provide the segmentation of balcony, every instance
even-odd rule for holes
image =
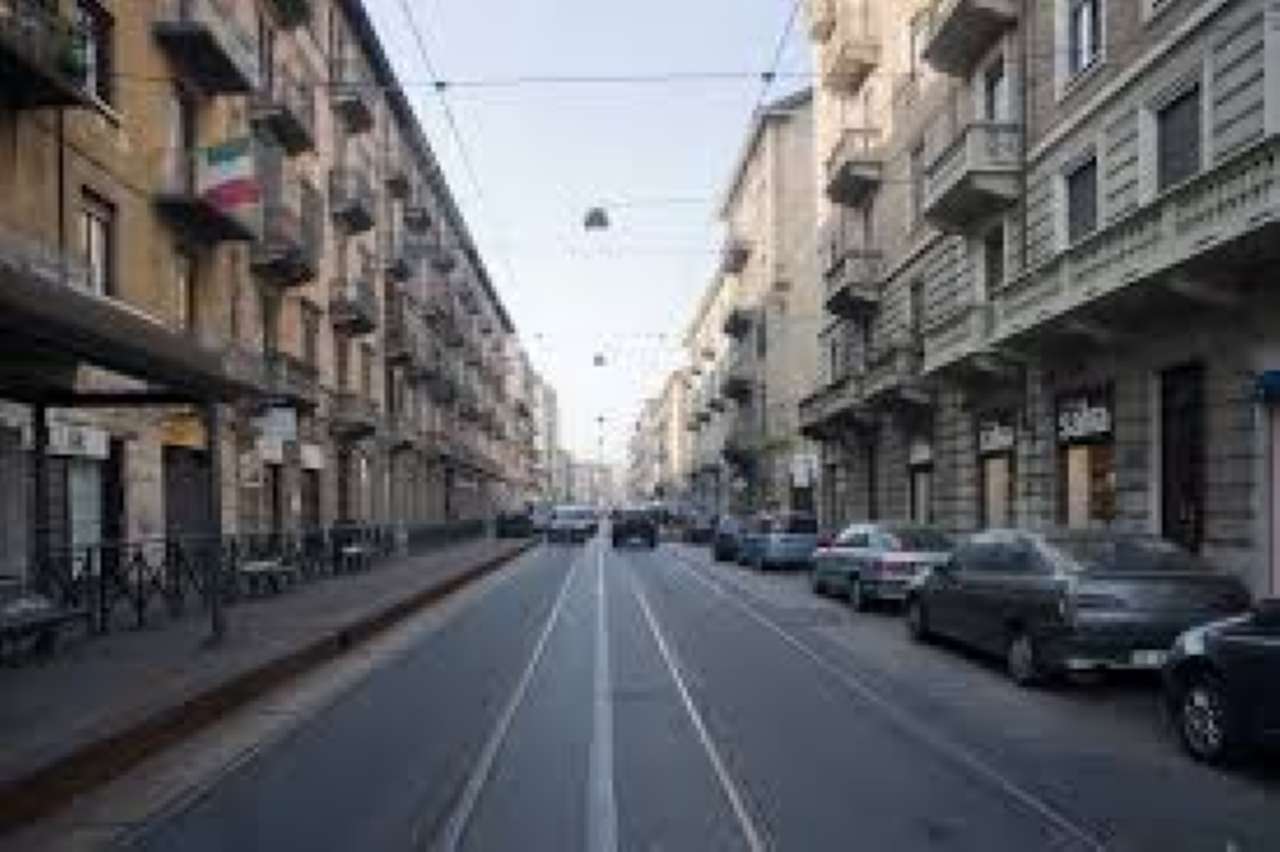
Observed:
[[[1022,129],[1020,125],[976,122],[968,125],[935,157],[926,170],[923,191],[924,216],[940,230],[952,232],[964,232],[1015,203],[1019,197],[1022,165]]]
[[[881,252],[857,247],[841,248],[837,247],[833,252],[824,275],[825,285],[825,307],[830,314],[846,318],[863,316],[879,306],[883,271],[883,258]]]
[[[990,303],[967,304],[943,321],[925,330],[921,374],[928,376],[943,374],[987,374],[1000,372],[1004,367],[997,358],[989,352],[988,345],[993,329],[994,314]]]
[[[367,269],[361,277],[335,281],[329,304],[331,321],[334,327],[350,335],[360,335],[367,334],[375,330],[378,324],[378,308],[371,275]]]
[[[831,35],[836,25],[838,0],[807,0],[807,13],[809,21],[809,32],[811,40],[820,43],[825,42]]]
[[[334,221],[343,227],[348,235],[359,234],[372,228],[375,223],[375,199],[367,171],[358,166],[332,168],[330,172],[330,204]]]
[[[283,29],[288,30],[310,23],[314,13],[313,0],[268,0],[268,4],[274,9],[276,22]]]
[[[252,246],[251,267],[257,276],[281,287],[299,286],[313,280],[318,274],[323,241],[322,214],[323,203],[319,191],[308,183],[290,182],[290,192],[282,185],[266,190],[263,207],[263,237]]]
[[[360,58],[335,56],[330,65],[330,84],[333,110],[348,134],[362,134],[372,129],[375,122],[375,106],[378,89],[370,73]]]
[[[756,363],[753,351],[750,346],[738,346],[721,378],[720,391],[724,397],[740,404],[749,400],[754,390],[756,377]]]
[[[251,241],[260,238],[262,227],[261,189],[258,175],[255,145],[247,137],[193,150],[165,149],[157,152],[159,185],[153,199],[156,209],[174,227],[199,244],[212,244],[231,241]]]
[[[735,306],[728,311],[722,326],[723,333],[736,339],[742,339],[751,329],[755,318],[754,312],[747,308],[740,306]]]
[[[1016,22],[1017,13],[1015,0],[937,0],[928,14],[925,34],[923,56],[934,69],[942,73],[960,77],[967,76],[1005,30]]]
[[[68,107],[85,106],[91,101],[86,87],[87,71],[87,35],[82,28],[42,0],[0,0],[0,78],[6,81],[0,102],[19,108]]]
[[[332,431],[341,439],[350,441],[359,440],[373,435],[377,430],[379,418],[377,408],[371,399],[364,395],[345,390],[335,393],[331,398],[330,420]]]
[[[248,94],[259,88],[261,71],[256,37],[237,20],[237,4],[224,0],[161,0],[153,27],[154,36],[183,76],[207,94]]]
[[[752,466],[758,457],[761,447],[760,430],[754,421],[754,413],[744,412],[737,417],[721,449],[721,454],[727,463],[741,470]]]
[[[281,69],[269,76],[263,87],[254,93],[251,102],[251,119],[254,124],[268,131],[292,157],[315,150],[316,124],[314,100],[312,89],[298,80],[288,71]]]
[[[847,374],[832,381],[801,401],[799,406],[800,430],[803,435],[815,440],[828,440],[837,439],[850,430],[860,430],[874,423],[874,415],[864,398],[864,388],[861,375]]]
[[[429,208],[424,197],[420,197],[420,190],[404,201],[403,212],[403,222],[406,229],[416,234],[423,234],[430,230],[432,220]]]
[[[319,393],[318,372],[316,367],[286,353],[274,352],[266,355],[266,375],[268,388],[272,394],[292,403],[309,408],[315,407],[318,403]]]
[[[826,163],[826,195],[832,203],[856,208],[866,203],[881,185],[884,157],[879,129],[870,128],[851,128],[844,131]]]
[[[400,282],[408,280],[416,269],[419,255],[415,252],[412,244],[407,241],[403,235],[392,230],[388,229],[383,231],[383,259],[385,273],[389,281]]]
[[[823,87],[830,91],[846,95],[856,93],[878,65],[881,57],[881,41],[875,21],[872,0],[849,0],[844,4],[827,41],[820,48],[821,79]]]
[[[1241,282],[1268,280],[1280,259],[1280,140],[1273,139],[1251,147],[1111,222],[992,294],[996,312],[993,338],[997,344],[1026,342],[1039,347],[1055,332],[1070,332],[1074,321],[1081,318],[1098,325],[1140,334],[1158,312],[1175,311],[1185,324],[1197,305],[1232,302]]]
[[[912,407],[928,407],[931,403],[931,398],[921,379],[920,373],[922,353],[919,341],[907,339],[893,342],[876,354],[863,378],[863,395],[866,402],[887,409],[898,409]]]
[[[740,274],[744,269],[750,257],[751,251],[750,245],[745,239],[731,234],[726,240],[722,249],[720,270],[722,274],[731,275]]]

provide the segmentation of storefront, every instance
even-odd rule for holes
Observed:
[[[1271,596],[1280,596],[1280,370],[1264,371],[1258,378],[1257,398],[1265,407],[1268,432],[1269,515],[1268,520],[1270,545],[1269,561],[1270,565],[1268,590]]]
[[[1016,447],[1016,433],[1013,414],[1007,410],[985,412],[976,420],[979,481],[978,485],[979,525],[983,528],[1001,528],[1015,525]]]
[[[932,442],[924,437],[916,437],[911,441],[908,452],[909,504],[909,515],[911,520],[918,523],[931,523],[933,519],[933,482],[934,458]]]
[[[1113,426],[1114,421],[1112,388],[1108,386],[1082,389],[1059,395],[1057,399],[1055,421],[1058,450],[1058,522],[1072,528],[1082,528],[1112,522],[1116,512],[1116,468]]]

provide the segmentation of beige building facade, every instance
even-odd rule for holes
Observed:
[[[503,387],[514,329],[360,3],[355,0],[129,0],[0,1],[0,66],[7,80],[0,99],[0,337],[4,338],[0,386],[0,482],[6,531],[0,554],[6,572],[25,573],[33,556],[106,540],[230,531],[297,531],[343,522],[404,524],[486,517],[507,492],[505,460],[516,453],[504,424],[518,421],[522,395]]]

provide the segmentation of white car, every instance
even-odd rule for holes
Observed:
[[[582,543],[593,537],[598,532],[599,520],[596,509],[586,506],[562,505],[554,508],[547,529],[547,541],[554,542]]]

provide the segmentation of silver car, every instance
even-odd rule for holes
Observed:
[[[856,523],[846,528],[831,542],[817,549],[813,558],[812,587],[817,594],[837,594],[847,596],[854,608],[861,612],[877,601],[904,602],[910,583],[928,569],[949,561],[955,543],[945,532],[929,526],[903,522]]]

